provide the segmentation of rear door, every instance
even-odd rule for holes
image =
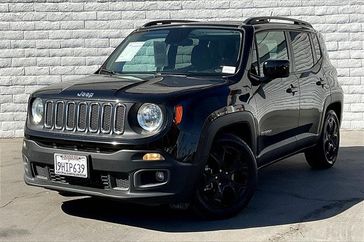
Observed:
[[[296,147],[296,138],[299,115],[299,89],[297,77],[293,74],[285,78],[277,78],[268,82],[260,84],[254,95],[257,111],[256,115],[258,123],[258,161],[261,163],[266,163],[293,152]],[[287,39],[287,34],[282,30],[275,30],[273,31],[265,31],[256,33],[256,41],[259,70],[257,70],[260,77],[264,78],[263,71],[263,65],[266,60],[290,60],[289,55],[289,51]]]
[[[328,93],[329,87],[325,81],[321,69],[321,63],[322,61],[320,48],[315,34],[308,32],[290,31],[289,33],[293,56],[294,63],[293,70],[299,81],[300,91],[300,108],[299,129],[299,133],[297,136],[298,142],[300,146],[306,146],[316,142],[319,132],[319,128],[323,110],[324,107],[325,93]],[[313,35],[314,39],[311,38]]]

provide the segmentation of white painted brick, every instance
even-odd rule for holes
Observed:
[[[13,95],[13,102],[16,103],[23,103],[27,102],[28,98],[29,98],[29,94],[15,94],[17,95]]]
[[[107,39],[89,39],[85,40],[85,47],[87,48],[91,47],[92,48],[100,48],[109,47],[109,40]]]
[[[59,57],[38,57],[37,60],[37,66],[41,67],[48,66],[59,66],[61,63],[61,58]]]
[[[1,126],[1,130],[6,131],[11,131],[15,129],[22,129],[24,126],[24,122],[20,121],[11,121],[13,122],[4,121]]]
[[[121,19],[122,13],[123,12],[114,11],[116,12],[108,11],[98,11],[97,14],[97,19],[100,20],[114,20]]]
[[[7,103],[11,103],[13,100],[13,95],[9,94],[4,94],[0,95],[0,104]],[[2,116],[1,114],[0,117]],[[3,121],[2,119],[1,121]]]
[[[364,49],[363,46],[364,41],[363,43],[363,41],[340,41],[342,42],[338,42],[339,48],[337,49],[341,50],[345,50],[349,49],[354,50],[359,50]]]
[[[15,132],[12,130],[8,131],[4,131],[0,130],[0,137],[5,138],[11,138],[15,137]]]
[[[9,86],[13,84],[13,79],[16,78],[21,77],[19,76],[0,76],[0,86]]]
[[[19,48],[17,49],[32,48],[36,48],[36,41],[34,40],[12,40],[11,43],[12,48],[16,49]]]
[[[27,85],[32,85],[36,84],[36,76],[15,76],[17,77],[12,77],[12,84],[14,85],[18,85],[22,86]]]
[[[277,1],[245,0],[177,0],[155,1],[75,0],[70,1],[60,0],[41,0],[37,1],[25,0],[14,1],[0,0],[0,137],[23,136],[22,125],[26,117],[26,104],[28,95],[38,89],[48,85],[84,76],[94,72],[129,33],[147,21],[172,18],[181,19],[224,20],[229,19],[241,21],[247,17],[262,15],[290,16],[309,21],[319,32],[323,33],[332,63],[337,69],[340,83],[345,93],[343,129],[364,129],[364,112],[362,108],[364,101],[364,0],[350,0],[350,4],[341,0],[281,0]],[[14,104],[24,105],[19,107]]]
[[[38,76],[36,80],[36,83],[39,85],[48,85],[61,82],[62,78],[61,80],[61,75],[52,75],[48,76]]]
[[[13,121],[14,119],[14,113],[2,113],[0,116],[0,122],[7,121]]]
[[[61,47],[61,42],[58,40],[53,40],[47,39],[49,40],[38,40],[36,43],[36,48],[39,49],[56,49]]]
[[[24,39],[48,39],[48,31],[25,31],[24,34]]]
[[[0,76],[15,76],[24,75],[24,68],[22,67],[12,67],[8,68],[1,68],[0,71]]]
[[[76,66],[85,65],[86,61],[85,62],[85,57],[61,57],[61,65],[64,66]]]
[[[29,94],[30,94],[44,87],[47,87],[44,85],[35,85],[31,86],[26,86],[24,87],[25,89],[24,93]]]
[[[60,22],[60,29],[69,30],[77,29],[81,29],[84,28],[84,21],[64,21]],[[62,32],[64,32],[63,30]]]
[[[15,67],[20,67],[24,66],[22,67],[29,66],[35,66],[37,62],[36,59],[37,58],[13,58],[12,61],[12,66]]]
[[[53,30],[60,29],[60,22],[48,21],[37,21],[36,23],[35,21],[35,25],[34,29],[37,30]]]
[[[351,67],[361,67],[362,65],[362,61],[358,59],[353,60],[343,59],[342,60],[338,60],[338,65],[340,68]]]
[[[25,112],[27,109],[27,104],[9,103],[4,103],[0,105],[0,108],[1,112]]]
[[[10,67],[11,65],[11,58],[5,58],[7,59],[3,58],[1,59],[0,60],[0,68],[6,67]]]
[[[76,12],[78,13],[74,13],[74,15],[72,17],[73,20],[95,20],[97,15],[96,12]]]
[[[35,26],[34,22],[10,22],[9,28],[13,30],[33,30]]]
[[[25,67],[25,75],[29,75],[31,76],[36,75],[34,76],[41,75],[45,75],[49,74],[49,68],[47,67],[40,67],[34,66],[32,67]]]
[[[34,9],[34,4],[32,3],[12,3],[10,4],[9,5],[9,11],[12,12],[26,12],[33,11]]]
[[[84,10],[89,11],[104,11],[109,9],[109,4],[108,2],[104,3],[94,2],[85,2],[84,6]]]
[[[50,50],[46,49],[26,49],[25,52],[25,57],[45,57],[49,56],[49,54]]]
[[[8,12],[9,10],[9,5],[6,3],[1,3],[0,6],[0,12]]]
[[[0,40],[3,39],[14,40],[23,39],[24,37],[24,35],[22,31],[2,31],[0,36]]]
[[[23,127],[22,129],[16,130],[15,129],[14,136],[17,137],[23,137],[24,136],[24,132]]]
[[[364,67],[360,67],[362,68],[350,68],[350,76],[357,77],[359,77],[364,76]]]

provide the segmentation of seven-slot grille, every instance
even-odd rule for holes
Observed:
[[[120,103],[98,102],[86,102],[64,101],[59,101],[47,100],[45,103],[44,127],[48,129],[63,130],[91,133],[98,134],[96,133],[113,134],[111,133],[120,134],[124,133],[125,110],[125,105]]]

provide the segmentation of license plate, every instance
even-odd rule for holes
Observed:
[[[87,178],[88,174],[87,157],[85,156],[74,155],[64,154],[54,154],[54,168],[55,174],[67,176],[79,177],[83,178]]]

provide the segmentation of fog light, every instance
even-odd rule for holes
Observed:
[[[143,156],[143,160],[149,161],[164,160],[166,159],[160,154],[158,153],[147,153]]]
[[[159,182],[161,182],[165,181],[165,172],[161,171],[157,171],[155,174],[156,180]]]

